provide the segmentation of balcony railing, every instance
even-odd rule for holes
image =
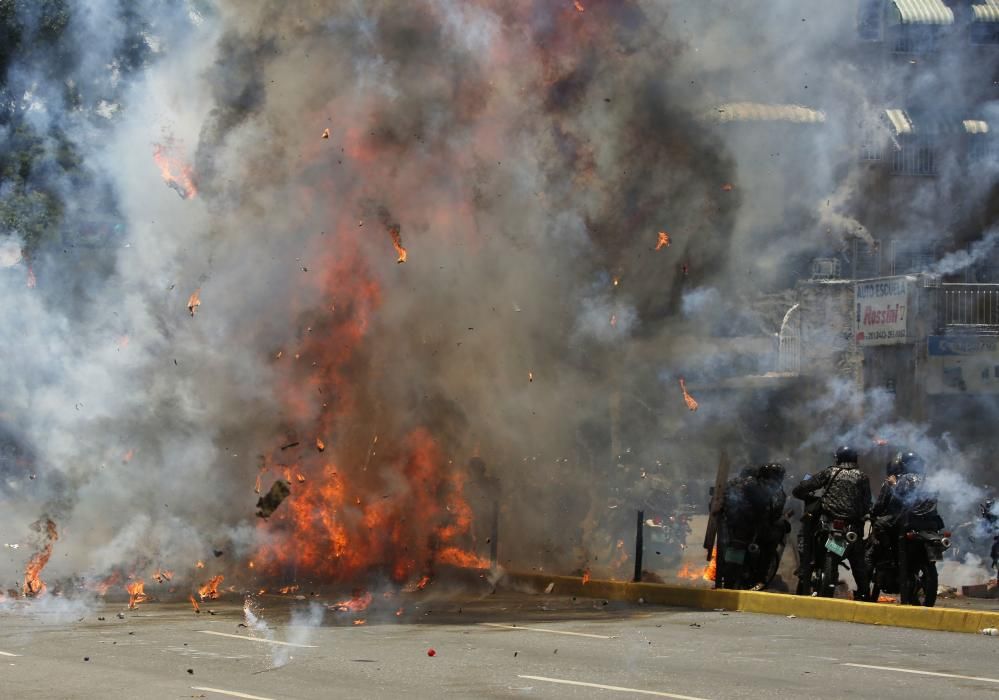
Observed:
[[[941,304],[942,320],[945,330],[999,333],[999,284],[974,284],[948,283],[942,285],[942,295]]]

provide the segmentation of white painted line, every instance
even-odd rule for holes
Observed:
[[[0,651],[0,656],[11,657],[21,657],[19,656],[21,655],[12,653]]]
[[[605,690],[670,698],[677,700],[706,700],[701,698],[665,692],[645,690],[600,684],[560,679],[529,675],[518,675],[519,678],[546,682],[559,684],[593,688]]]
[[[844,663],[843,665],[852,667],[911,674],[964,680],[968,680],[992,683],[999,683],[999,679],[994,678],[980,677],[926,671],[910,669],[850,663]]]
[[[498,623],[478,623],[483,626],[515,630],[522,630],[571,636],[600,639],[616,639],[617,637],[567,631],[556,630],[541,628],[502,624]]]
[[[247,694],[239,692],[207,687],[192,687],[192,690],[214,693],[238,698],[242,698],[246,700],[272,700],[272,699],[254,695]]]
[[[203,630],[197,632],[218,636],[239,639],[246,641],[302,648],[319,648],[315,645],[300,644],[252,637],[242,635]]]

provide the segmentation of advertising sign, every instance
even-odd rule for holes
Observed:
[[[856,308],[855,329],[857,345],[862,346],[900,344],[908,341],[907,327],[908,313],[909,280],[905,277],[893,277],[857,282],[855,286],[855,300]]]
[[[928,357],[927,392],[931,394],[968,394],[999,393],[999,337],[989,336],[929,336],[928,341]]]

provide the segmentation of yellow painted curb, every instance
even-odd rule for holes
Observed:
[[[582,578],[523,573],[507,573],[504,580],[510,587],[526,587],[539,592],[554,584],[552,594],[637,602],[641,599],[644,603],[709,610],[719,609],[849,622],[950,632],[977,633],[984,628],[999,627],[999,612],[939,607],[930,608],[857,602],[839,599],[816,598],[764,592],[688,588],[661,584],[590,580],[584,584]]]

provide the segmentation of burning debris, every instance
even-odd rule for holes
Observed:
[[[576,10],[581,13],[585,12],[585,8],[581,1],[579,0],[573,0],[573,3]]]
[[[397,225],[393,225],[389,228],[389,232],[394,247],[398,256],[397,263],[401,264],[406,262],[408,255],[406,249],[403,247],[401,237],[401,228]]]
[[[325,443],[321,438],[317,437],[315,443],[317,451],[322,452],[326,449]]]
[[[148,599],[144,591],[144,580],[138,579],[126,586],[129,597],[128,609],[136,609],[139,603],[145,602]]]
[[[166,583],[171,581],[173,577],[173,571],[157,569],[152,575],[152,579],[158,583]]]
[[[191,317],[194,317],[196,312],[201,304],[200,297],[200,293],[201,289],[199,287],[189,298],[187,305],[187,307],[190,313]]]
[[[195,598],[193,594],[189,596],[189,601],[192,605],[193,609],[195,613],[200,613],[200,606],[198,602]]]
[[[330,609],[337,612],[361,612],[367,609],[372,602],[373,598],[372,594],[368,592],[359,590],[354,592],[351,598],[329,605]]]
[[[24,596],[35,597],[42,595],[46,591],[47,587],[40,577],[41,572],[51,558],[54,542],[58,540],[58,535],[56,525],[51,519],[45,518],[32,524],[31,529],[41,537],[42,542],[40,550],[30,558],[25,570],[23,588]]]
[[[165,144],[154,144],[153,158],[160,171],[164,182],[171,188],[175,190],[183,200],[193,198],[198,194],[194,179],[193,169],[181,161],[173,152],[177,145],[171,138]]]
[[[257,503],[257,517],[266,519],[270,517],[286,498],[290,495],[291,491],[289,484],[281,479],[275,481],[268,493],[260,498]]]
[[[218,599],[219,595],[218,588],[225,578],[220,574],[213,577],[198,589],[198,594],[201,600],[213,600]]]
[[[325,128],[322,133],[322,139],[326,140],[330,138],[330,130],[329,128]]]
[[[684,402],[687,408],[692,412],[696,412],[699,406],[698,402],[691,396],[686,387],[684,378],[680,378],[679,382],[683,397]]]
[[[669,247],[671,244],[671,240],[669,234],[664,231],[659,231],[657,243],[655,248],[656,252],[665,247]]]

